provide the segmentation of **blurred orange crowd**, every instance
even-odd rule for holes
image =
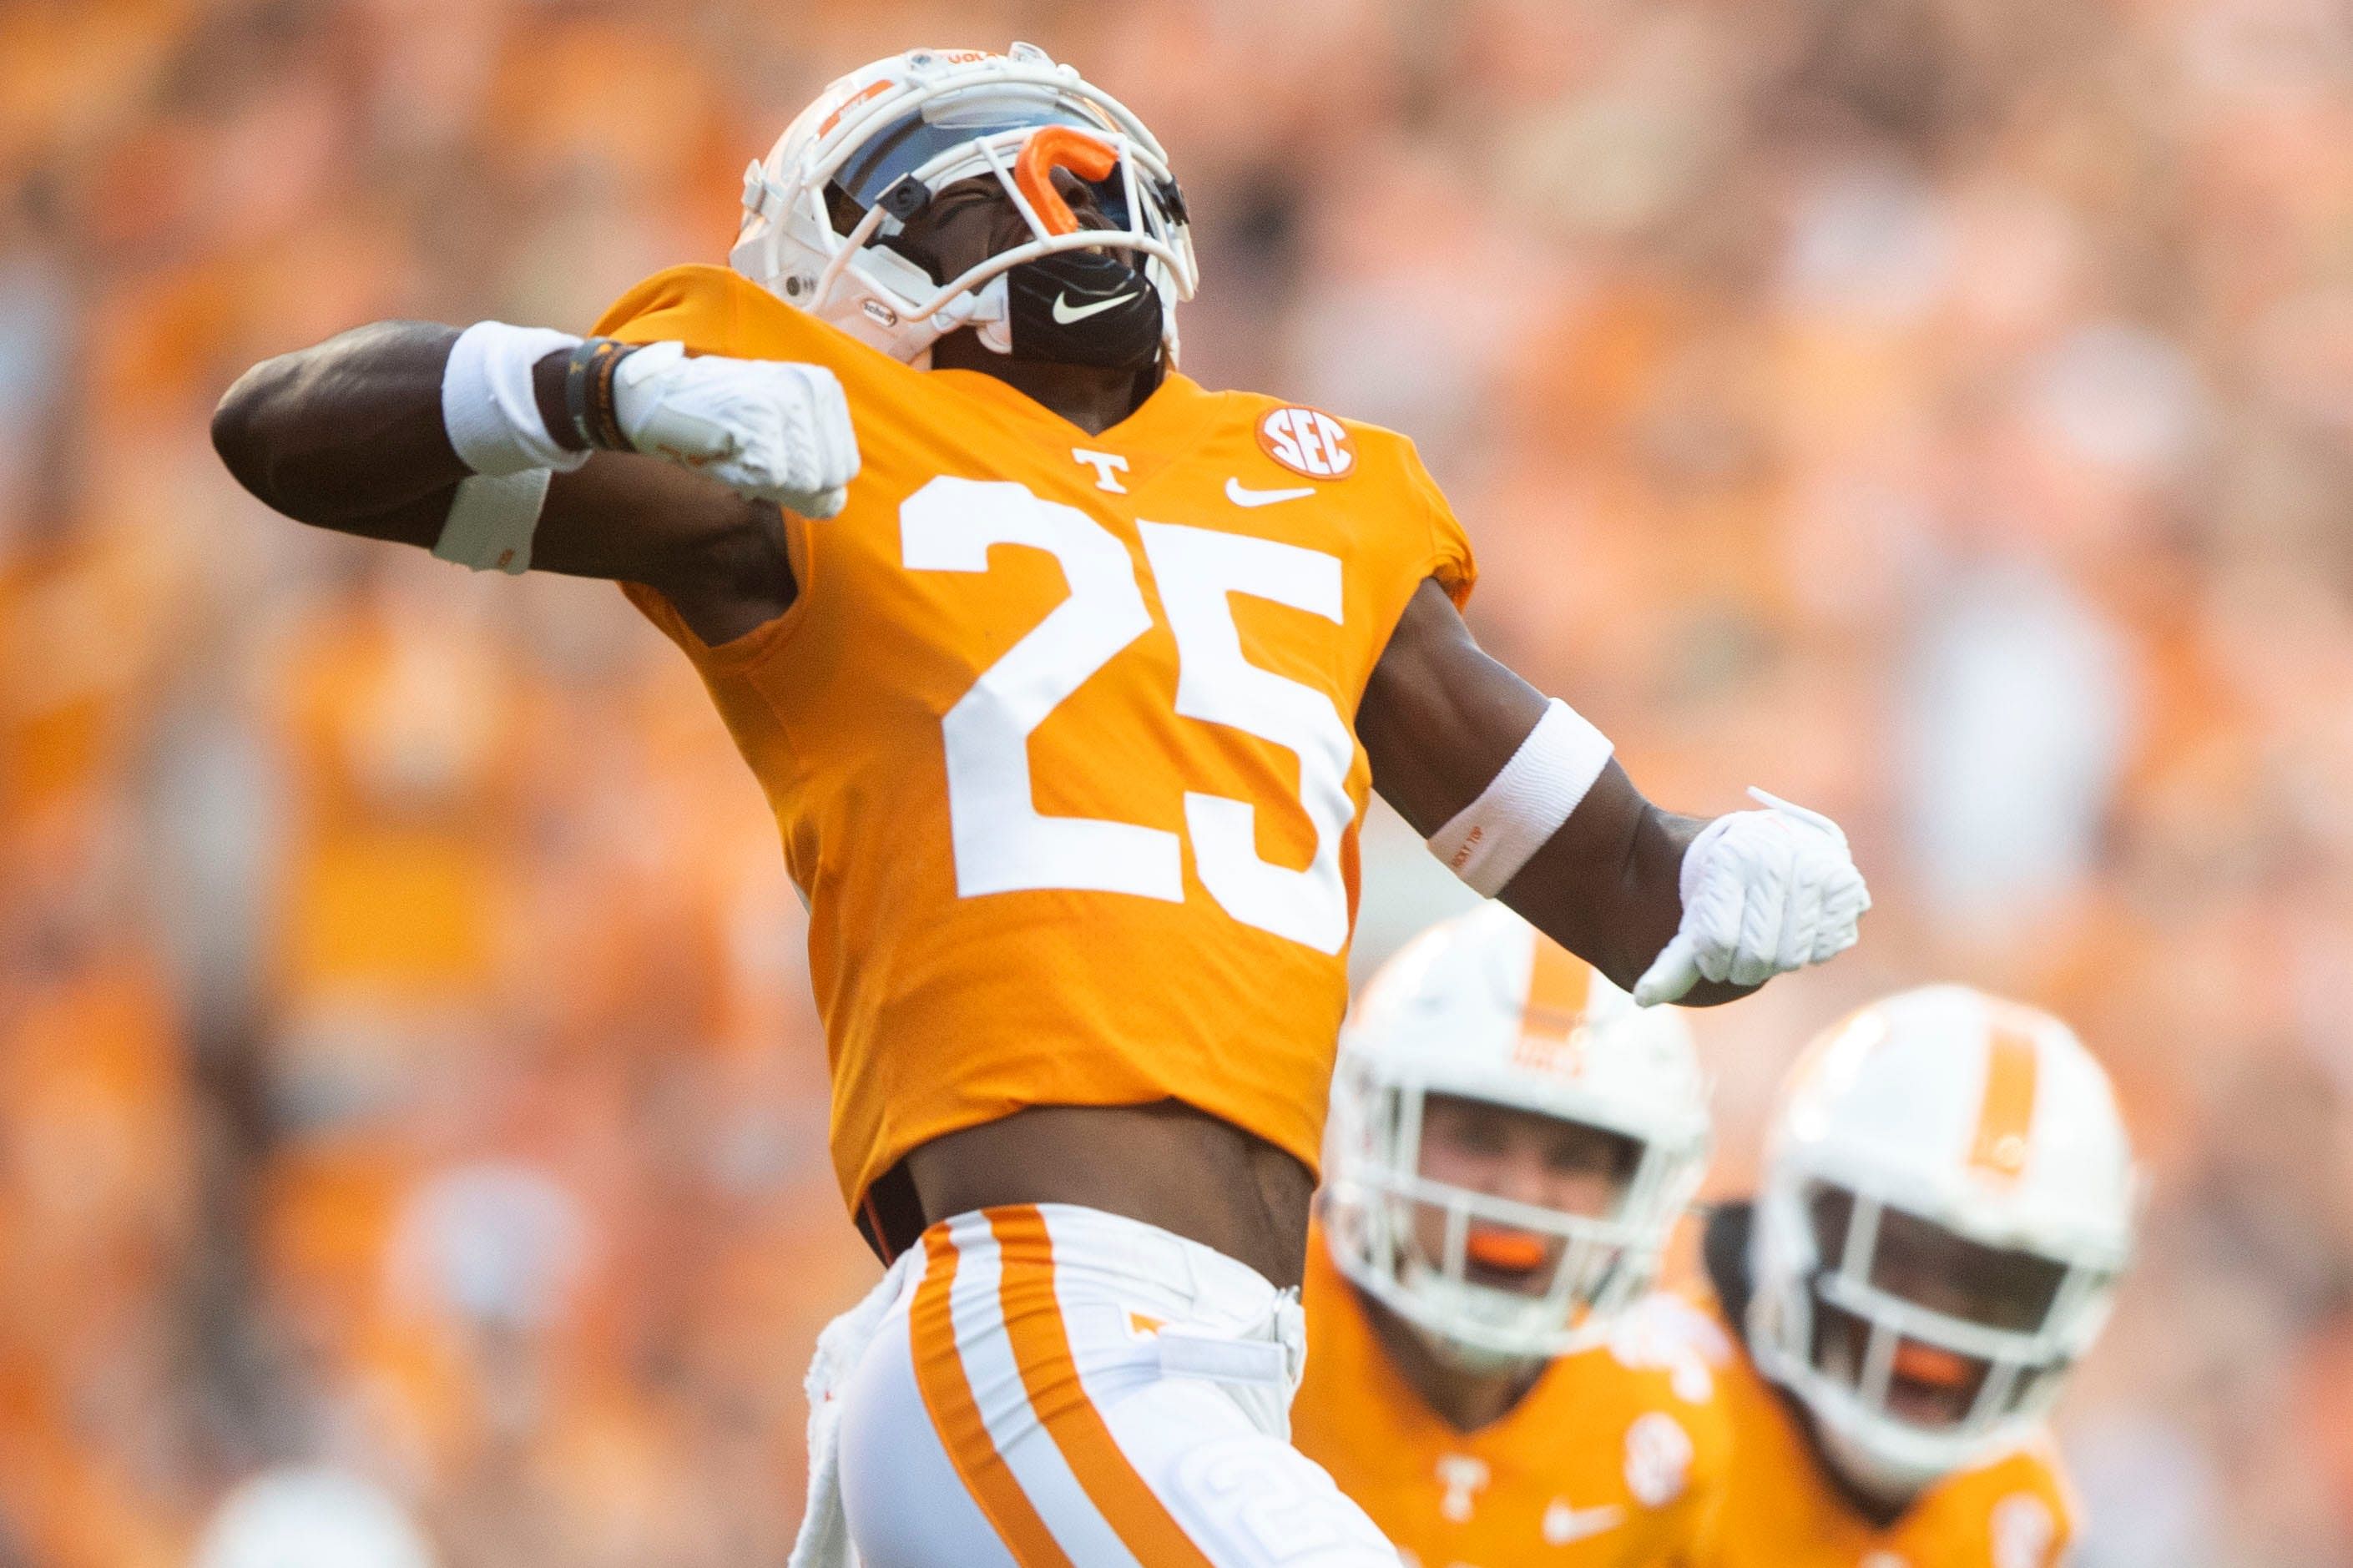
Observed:
[[[685,664],[601,584],[495,580],[274,519],[233,486],[206,440],[211,404],[248,363],[384,315],[582,326],[634,279],[672,261],[724,259],[743,168],[831,75],[908,45],[1039,43],[1131,102],[1167,143],[1195,212],[1205,290],[1185,314],[1186,368],[1403,428],[1417,437],[1482,553],[1473,625],[1496,652],[1597,719],[1652,795],[1688,811],[1730,810],[1753,779],[1849,824],[1879,902],[1855,954],[1703,1021],[1723,1120],[1720,1194],[1744,1184],[1775,1077],[1810,1032],[1878,990],[1947,976],[2015,991],[2067,1015],[2116,1071],[2152,1177],[2142,1259],[2062,1426],[2092,1518],[2084,1564],[2320,1564],[2353,1561],[2353,15],[2316,0],[1174,0],[1128,4],[522,0],[0,0],[0,1565],[233,1565],[220,1500],[272,1466],[325,1465],[380,1489],[446,1568],[781,1563],[800,1504],[800,1371],[817,1327],[871,1279],[824,1161],[824,1063],[772,825]],[[1419,847],[1392,827],[1368,851],[1367,947],[1435,910]]]

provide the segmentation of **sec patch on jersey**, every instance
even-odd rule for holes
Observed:
[[[1299,405],[1282,405],[1269,410],[1259,421],[1256,436],[1261,448],[1278,463],[1295,473],[1319,480],[1345,479],[1355,471],[1356,458],[1354,444],[1344,424],[1322,411]]]

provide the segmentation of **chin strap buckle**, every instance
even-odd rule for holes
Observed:
[[[997,354],[1011,354],[1010,321],[1007,274],[1000,273],[978,289],[958,297],[932,316],[932,324],[942,336],[966,326],[976,327],[983,345]]]

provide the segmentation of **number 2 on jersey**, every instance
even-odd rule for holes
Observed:
[[[1068,596],[988,668],[944,717],[951,831],[959,897],[1047,889],[1100,889],[1181,902],[1184,888],[1179,835],[1128,822],[1039,814],[1034,804],[1027,742],[1050,712],[1153,625],[1126,546],[1080,509],[1043,500],[1018,483],[937,478],[908,498],[901,509],[902,559],[909,569],[986,573],[989,546],[1002,542],[1039,549],[1056,557],[1069,585]],[[1339,862],[1342,837],[1354,811],[1345,785],[1355,742],[1328,695],[1252,665],[1243,656],[1229,595],[1240,592],[1342,621],[1341,564],[1337,557],[1278,542],[1172,524],[1139,521],[1138,531],[1178,648],[1177,715],[1238,729],[1293,751],[1300,763],[1300,802],[1315,831],[1315,854],[1303,869],[1271,865],[1255,852],[1255,804],[1189,790],[1184,795],[1186,826],[1200,883],[1233,919],[1329,953],[1346,940],[1347,910]]]

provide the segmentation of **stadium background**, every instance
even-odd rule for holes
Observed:
[[[802,1364],[816,1327],[869,1278],[822,1159],[822,1060],[772,828],[684,663],[601,584],[491,581],[276,521],[234,488],[205,440],[211,403],[245,363],[379,315],[582,324],[641,273],[726,252],[742,169],[830,74],[909,44],[1039,41],[1131,101],[1167,142],[1194,203],[1207,289],[1185,317],[1187,369],[1399,426],[1418,437],[1482,552],[1473,624],[1497,651],[1598,718],[1656,796],[1712,812],[1757,780],[1848,823],[1879,899],[1858,953],[1702,1022],[1720,1085],[1720,1193],[1745,1183],[1772,1079],[1809,1032],[1873,991],[1949,974],[2015,991],[2065,1012],[2116,1069],[2154,1181],[2141,1264],[2062,1426],[2093,1520],[2087,1564],[2316,1564],[2353,1561],[2353,22],[2328,0],[1205,0],[1164,4],[586,4],[543,0],[7,0],[0,34],[0,1563],[127,1568],[183,1563],[227,1488],[275,1464],[322,1462],[385,1489],[449,1568],[780,1563],[799,1504]],[[1434,910],[1427,860],[1394,827],[1375,835],[1368,948]]]

